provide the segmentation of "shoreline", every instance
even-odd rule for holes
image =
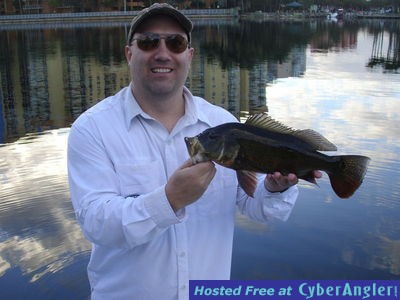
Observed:
[[[138,14],[139,11],[129,11],[125,12],[121,11],[114,11],[110,12],[97,12],[75,13],[59,13],[37,14],[13,15],[0,15],[0,24],[13,24],[23,22],[27,22],[32,23],[36,22],[41,23],[48,23],[57,22],[61,23],[68,22],[86,22],[113,21],[129,21]],[[230,9],[210,9],[188,10],[180,10],[191,19],[206,18],[235,18],[239,17],[239,12],[237,8]]]
[[[342,19],[334,18],[329,18],[329,13],[323,12],[317,13],[301,12],[297,12],[277,12],[273,13],[261,12],[257,12],[247,13],[240,15],[240,19],[253,20],[283,20],[281,21],[290,20],[310,20],[317,19],[336,20],[334,21],[342,20],[365,19],[400,19],[400,14],[380,14],[358,13],[346,13]]]
[[[98,12],[76,13],[62,13],[40,14],[10,15],[0,15],[0,24],[12,24],[31,23],[46,24],[50,23],[103,22],[107,21],[116,22],[124,22],[132,20],[133,17],[137,15],[138,11],[116,12]],[[263,21],[264,20],[296,20],[319,19],[327,19],[328,13],[312,13],[314,14],[299,12],[281,13],[277,12],[273,13],[261,12],[244,13],[240,15],[238,8],[230,9],[200,9],[182,10],[188,17],[195,20],[204,19],[237,19]],[[345,16],[345,19],[400,19],[400,14],[381,14],[353,13]]]

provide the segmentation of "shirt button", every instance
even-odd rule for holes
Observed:
[[[185,257],[185,252],[181,252],[180,255],[180,257]]]
[[[186,285],[182,285],[181,287],[181,291],[182,290],[186,289]]]

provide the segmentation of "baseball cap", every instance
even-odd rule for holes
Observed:
[[[193,30],[193,25],[191,21],[183,14],[172,6],[166,3],[155,3],[149,7],[144,9],[139,12],[137,16],[134,17],[131,23],[130,30],[128,34],[128,45],[132,43],[133,36],[139,26],[147,19],[154,16],[160,15],[164,15],[169,16],[176,20],[182,27],[186,33],[190,43],[191,34],[192,28]]]

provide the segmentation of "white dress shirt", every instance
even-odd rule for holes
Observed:
[[[121,300],[129,299],[160,300],[188,299],[188,285],[190,279],[230,279],[233,234],[236,206],[244,214],[256,220],[264,222],[272,218],[287,219],[298,195],[298,187],[292,187],[282,193],[268,193],[260,180],[254,198],[248,198],[238,186],[235,171],[217,165],[217,173],[207,190],[199,200],[176,213],[172,210],[165,193],[165,184],[174,171],[189,157],[183,137],[194,136],[206,129],[227,122],[236,122],[235,118],[227,111],[191,94],[188,89],[184,88],[185,104],[185,114],[170,133],[158,122],[142,111],[133,96],[130,87],[126,87],[116,94],[102,101],[81,115],[74,123],[70,131],[68,149],[68,167],[71,197],[77,218],[87,239],[92,243],[92,251],[88,269],[88,275],[91,287],[92,299]]]

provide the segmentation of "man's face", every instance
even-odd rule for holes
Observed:
[[[138,29],[131,44],[126,47],[125,52],[126,58],[128,62],[133,83],[133,90],[135,97],[163,96],[174,95],[177,93],[182,93],[182,89],[188,74],[193,55],[193,48],[187,48],[181,53],[175,53],[166,47],[165,39],[161,39],[157,48],[146,51],[139,48],[137,38],[141,38],[146,34],[150,33],[157,34],[164,37],[173,34],[179,34],[187,40],[187,35],[183,29],[174,19],[164,16],[158,16],[146,20]]]

